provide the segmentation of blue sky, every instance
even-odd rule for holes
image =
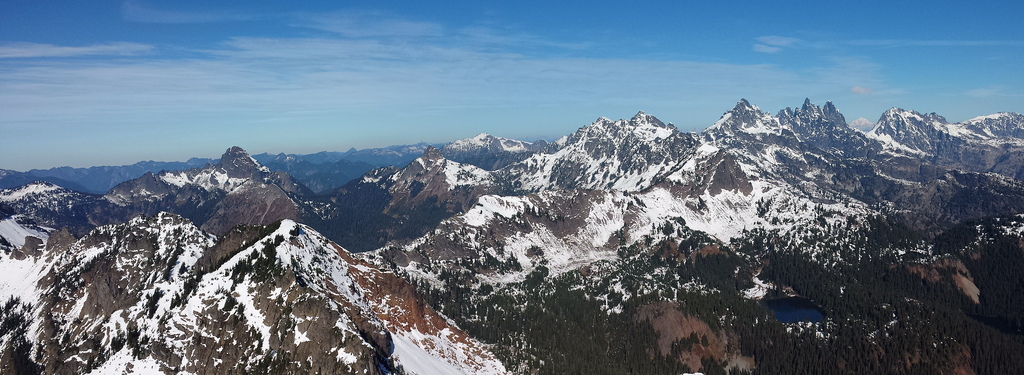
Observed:
[[[253,152],[309,153],[420,142],[445,142],[485,132],[512,138],[552,138],[570,133],[599,117],[628,118],[641,109],[685,130],[698,131],[712,124],[742,97],[770,112],[801,105],[805,97],[820,105],[831,99],[850,121],[863,117],[873,122],[889,107],[939,113],[954,121],[1002,111],[1024,112],[1024,29],[1018,20],[1024,6],[1015,1],[968,2],[609,2],[382,2],[374,1],[294,2],[246,1],[42,1],[7,0],[0,7],[0,169],[130,164],[142,160],[183,160],[193,156],[215,157],[234,144]]]

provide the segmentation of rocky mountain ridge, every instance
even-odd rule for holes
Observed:
[[[440,147],[440,152],[448,159],[461,163],[474,165],[487,170],[494,170],[499,169],[528,157],[533,153],[543,150],[549,146],[548,142],[541,140],[534,142],[528,142],[493,136],[484,132],[474,137],[455,141]]]
[[[592,304],[598,321],[628,318],[687,332],[693,324],[659,323],[644,311],[654,306],[633,300],[684,303],[705,298],[761,299],[770,291],[788,287],[795,279],[758,278],[758,271],[784,259],[795,259],[806,268],[866,267],[864,258],[883,259],[887,268],[929,256],[925,240],[966,221],[1024,213],[1024,184],[1010,177],[955,169],[951,163],[883,145],[876,138],[850,129],[831,103],[820,109],[808,101],[798,110],[786,109],[775,117],[742,100],[702,135],[683,134],[642,113],[630,120],[600,119],[547,150],[492,173],[506,190],[478,197],[476,206],[447,218],[424,236],[407,241],[396,241],[368,256],[382,267],[395,267],[426,286],[427,294],[437,296],[434,304],[479,335],[489,335],[490,328],[473,323],[491,317],[550,319],[547,313],[519,305],[528,301],[554,310],[564,305],[532,290],[572,294],[575,285],[587,285],[575,301],[572,306]],[[763,356],[746,357],[744,352],[710,350],[728,341],[729,332],[723,337],[687,350],[665,368],[684,365],[689,369],[769,367]],[[523,363],[513,370],[558,372],[545,353],[518,347],[517,340],[491,339],[517,348],[503,357],[506,363]],[[712,259],[719,265],[732,264],[716,276],[705,275],[699,266]],[[892,230],[908,232],[906,239],[882,245],[876,242]],[[520,338],[537,346],[548,338],[534,333]],[[672,144],[653,159],[649,150]],[[676,322],[689,322],[694,317],[683,314]],[[970,150],[976,143],[962,143],[961,150]],[[511,331],[534,329],[528,324]],[[825,324],[817,332],[832,332]],[[957,290],[953,296],[971,296]],[[806,293],[808,285],[796,283]]]
[[[165,213],[98,228],[80,239],[48,243],[45,252],[21,260],[3,255],[3,300],[13,299],[26,315],[19,338],[5,331],[4,342],[22,340],[35,346],[33,361],[45,373],[130,373],[147,372],[228,373],[277,372],[392,373],[403,368],[425,374],[440,368],[449,373],[504,373],[503,367],[486,348],[419,301],[412,287],[399,278],[356,259],[308,227],[287,220],[268,227],[238,227],[221,237],[210,235],[180,216]],[[2,355],[10,359],[17,355],[8,345]]]

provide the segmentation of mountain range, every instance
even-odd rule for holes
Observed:
[[[271,155],[266,153],[253,155],[255,159],[272,170],[286,172],[298,179],[305,185],[316,192],[322,192],[336,188],[374,168],[392,165],[403,165],[416,158],[430,145],[425,143],[410,145],[404,145],[358,150],[354,149],[344,152],[321,152],[313,154],[283,154]],[[34,169],[24,172],[9,170],[0,170],[0,189],[14,188],[35,181],[46,181],[62,187],[82,192],[97,194],[103,194],[122,182],[137,178],[149,172],[155,173],[203,167],[208,164],[216,164],[218,159],[194,157],[184,162],[168,162],[146,161],[120,166],[101,166],[85,168],[59,167],[47,169]]]
[[[1012,373],[1024,371],[1024,278],[1016,271],[1024,266],[1024,115],[1004,112],[953,124],[938,115],[892,108],[867,133],[852,129],[832,102],[783,109],[774,116],[742,99],[702,133],[686,133],[641,111],[626,121],[601,118],[556,141],[523,142],[484,134],[443,145],[402,146],[375,154],[250,155],[237,146],[204,166],[147,172],[96,195],[41,181],[0,190],[0,267],[5,331],[1,340],[3,371],[62,373],[160,372],[215,373],[319,372],[346,373],[785,373]],[[820,314],[813,320],[787,321],[765,301],[799,300]]]

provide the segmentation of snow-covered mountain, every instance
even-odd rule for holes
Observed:
[[[879,141],[888,149],[900,152],[922,155],[932,155],[941,139],[939,134],[944,134],[959,137],[966,136],[971,137],[978,136],[959,126],[949,124],[945,118],[934,113],[926,114],[896,108],[892,108],[884,113],[871,131],[866,134]]]
[[[656,183],[681,166],[687,156],[695,151],[697,144],[696,136],[678,131],[672,124],[665,124],[653,116],[640,112],[630,119],[613,121],[603,117],[557,143],[554,151],[537,153],[526,159],[497,171],[514,189],[525,192],[565,189],[606,189],[622,191],[641,191]]]
[[[0,190],[0,204],[9,206],[13,212],[46,227],[57,228],[67,227],[72,231],[78,234],[83,234],[97,225],[93,220],[93,208],[107,204],[100,196],[67,189],[48,182],[37,181],[20,187],[10,189]]]
[[[391,373],[399,369],[411,373],[494,374],[506,371],[488,350],[423,303],[404,280],[356,259],[308,227],[286,220],[268,227],[240,227],[220,237],[208,234],[180,216],[164,213],[151,217],[137,218],[123,224],[100,227],[80,239],[50,242],[42,253],[23,259],[0,255],[0,265],[4,270],[0,299],[9,301],[4,311],[21,311],[17,328],[3,332],[3,342],[26,342],[36,354],[23,359],[12,345],[4,345],[4,358],[33,361],[44,373],[263,373],[272,372]]]
[[[376,169],[336,190],[326,196],[319,206],[304,213],[303,219],[322,230],[334,240],[356,251],[365,251],[375,249],[394,239],[406,240],[417,237],[434,227],[443,219],[464,211],[470,207],[478,196],[496,191],[498,187],[491,173],[473,165],[459,163],[444,158],[438,149],[430,147],[421,156],[402,168],[390,167]]]
[[[977,172],[992,172],[1017,179],[1024,178],[1024,131],[1024,116],[1013,113],[1002,113],[978,117],[964,122],[950,123],[937,114],[923,114],[913,111],[894,108],[884,113],[874,128],[866,135],[881,144],[889,155],[927,161],[946,168]]]
[[[477,152],[483,150],[494,152],[502,152],[517,153],[534,151],[538,151],[547,145],[547,141],[539,141],[534,143],[493,136],[486,133],[481,133],[474,137],[454,141],[441,148],[442,154],[448,151],[455,152]]]
[[[801,141],[823,150],[849,157],[865,157],[877,152],[878,146],[871,142],[861,133],[851,128],[847,123],[844,117],[830,100],[822,107],[818,107],[812,104],[807,98],[803,105],[796,109],[786,108],[779,112],[776,116],[781,124],[787,124]]]
[[[874,134],[865,135],[850,128],[832,102],[820,108],[807,101],[798,109],[784,109],[776,117],[743,100],[702,134],[684,134],[642,112],[630,120],[611,121],[603,118],[524,160],[492,172],[501,189],[478,197],[474,206],[447,219],[419,238],[395,241],[363,256],[383,267],[396,267],[420,284],[459,323],[505,348],[501,357],[515,372],[559,372],[549,361],[571,352],[612,367],[622,363],[605,357],[616,339],[640,348],[652,344],[632,333],[620,337],[610,322],[645,321],[656,331],[662,354],[684,347],[662,370],[683,364],[687,370],[718,368],[773,368],[768,357],[727,350],[729,339],[760,318],[743,323],[729,323],[738,313],[705,310],[705,324],[728,327],[716,338],[686,341],[687,334],[702,332],[694,316],[701,307],[684,307],[692,303],[733,299],[732,309],[789,288],[796,278],[778,275],[843,269],[852,274],[876,267],[882,271],[929,254],[925,239],[965,221],[1024,213],[1024,183],[1009,177],[956,168],[949,161],[925,156],[918,147],[935,144],[908,141],[925,138],[944,121],[936,116],[902,116],[903,122],[880,120],[878,129],[888,126],[914,136],[899,138],[916,148],[891,146]],[[549,336],[535,331],[557,326],[570,331],[573,325],[557,323],[567,315],[594,322],[593,352],[586,352],[583,345],[563,345],[556,355],[534,348],[553,344]],[[812,335],[841,335],[831,321],[812,326]],[[963,141],[958,151],[969,154],[984,144]],[[963,287],[944,298],[971,298],[970,287]],[[488,324],[518,327],[494,336]],[[522,319],[546,322],[547,326],[506,323]],[[782,264],[800,264],[803,269],[777,269]],[[813,294],[813,287],[801,280],[802,292]],[[795,336],[805,328],[789,327]],[[852,312],[849,319],[866,319]]]
[[[548,145],[547,141],[541,140],[534,142],[528,142],[493,136],[485,133],[481,133],[475,137],[457,140],[443,146],[440,151],[447,159],[462,163],[474,165],[487,170],[495,170],[524,159],[532,154],[545,149]]]
[[[408,164],[375,169],[324,196],[315,196],[284,173],[272,172],[238,148],[231,148],[215,166],[147,175],[119,186],[103,197],[75,194],[41,183],[0,192],[0,234],[7,238],[5,267],[16,271],[2,290],[21,299],[0,312],[20,325],[2,340],[5,358],[15,358],[27,344],[37,345],[41,364],[68,372],[146,368],[194,373],[274,370],[331,372],[500,373],[663,373],[753,371],[772,373],[790,371],[794,358],[816,352],[810,372],[828,372],[843,362],[849,372],[957,371],[990,362],[976,343],[992,339],[1007,353],[1024,345],[977,327],[970,313],[1017,320],[1014,306],[991,298],[1024,294],[1014,283],[996,284],[989,272],[1015,281],[1005,265],[1023,265],[1018,215],[1024,214],[1024,115],[1003,113],[951,124],[939,115],[891,109],[869,133],[852,130],[833,103],[786,108],[774,116],[742,99],[701,134],[685,133],[643,112],[626,121],[601,118],[552,144],[533,144],[484,135],[425,150]],[[804,296],[825,315],[820,322],[780,323],[759,301],[774,296]],[[108,224],[77,240],[56,221],[40,220],[79,210],[88,225]],[[943,324],[963,327],[969,334],[942,328]]]
[[[40,249],[40,247],[46,240],[53,228],[42,227],[26,216],[17,214],[14,209],[4,204],[0,203],[0,252],[10,253],[15,257],[22,258],[29,254],[36,254]]]
[[[104,223],[117,222],[140,214],[151,215],[161,211],[177,212],[199,223],[203,229],[216,233],[221,233],[239,224],[265,225],[284,218],[297,219],[299,215],[298,201],[304,197],[313,195],[311,191],[283,172],[273,172],[260,164],[239,147],[232,147],[226,151],[217,164],[181,171],[165,171],[158,174],[149,173],[137,179],[127,181],[115,187],[103,197],[112,204],[107,215],[115,219],[97,222]]]
[[[774,230],[799,234],[800,228],[867,217],[875,213],[867,203],[829,185],[813,188],[822,179],[830,180],[835,173],[830,164],[838,157],[798,138],[791,124],[802,123],[801,134],[819,134],[818,141],[826,139],[826,124],[805,120],[826,117],[842,119],[829,103],[824,110],[807,103],[798,111],[784,111],[785,123],[743,100],[702,135],[685,134],[642,112],[629,121],[601,119],[571,135],[557,151],[538,154],[494,173],[509,179],[514,186],[534,193],[516,196],[497,194],[479,196],[476,206],[443,222],[427,235],[396,248],[388,248],[383,252],[411,272],[439,272],[436,263],[475,259],[492,259],[517,271],[502,278],[484,273],[478,276],[486,280],[520,281],[541,264],[555,275],[598,261],[615,259],[620,246],[630,246],[658,236],[666,226],[680,226],[703,233],[725,244],[753,230]],[[416,270],[427,263],[432,271]],[[846,124],[833,122],[832,127]]]

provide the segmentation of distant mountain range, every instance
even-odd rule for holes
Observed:
[[[302,155],[292,154],[257,154],[252,157],[273,170],[286,172],[294,176],[316,192],[323,192],[340,186],[374,168],[391,165],[403,165],[421,155],[425,149],[431,145],[424,143],[412,145],[403,145],[359,150],[353,149],[346,152],[323,152]],[[65,188],[93,194],[104,194],[119,183],[139,177],[149,172],[156,173],[202,167],[208,164],[216,164],[219,159],[201,158],[192,158],[185,162],[167,162],[145,161],[125,166],[103,166],[84,168],[58,167],[47,169],[35,169],[24,172],[8,170],[0,170],[0,189],[17,187],[35,181],[46,181]]]
[[[76,191],[48,182],[33,182],[0,191],[0,289],[0,323],[11,328],[0,335],[0,359],[28,372],[299,373],[690,373],[1022,373],[1024,367],[1024,211],[1024,115],[1005,112],[951,124],[940,116],[892,108],[867,132],[852,129],[833,103],[786,108],[773,115],[742,99],[704,132],[687,134],[643,111],[623,121],[601,118],[554,142],[522,142],[484,134],[450,143],[307,155],[250,155],[237,146],[201,166],[144,173],[98,194]],[[780,303],[815,312],[816,318],[792,321],[775,312]]]

